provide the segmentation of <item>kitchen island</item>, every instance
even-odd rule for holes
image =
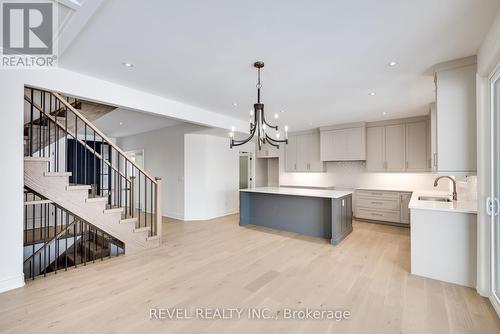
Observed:
[[[255,225],[293,232],[311,236],[329,239],[332,245],[336,245],[352,232],[352,192],[318,189],[279,187],[259,187],[240,190],[240,225]]]

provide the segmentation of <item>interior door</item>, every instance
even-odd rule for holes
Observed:
[[[488,208],[491,218],[491,289],[490,299],[498,313],[500,310],[500,217],[499,213],[500,183],[500,70],[491,80],[491,118],[492,122],[491,133],[491,138],[492,142],[491,149],[491,177],[492,181],[491,190],[491,198],[489,199]]]
[[[253,181],[252,174],[252,157],[251,153],[247,152],[240,152],[239,159],[239,189],[253,188],[252,179]]]

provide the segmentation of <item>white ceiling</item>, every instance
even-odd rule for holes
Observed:
[[[424,0],[412,1],[390,0],[325,1],[256,0],[252,1],[216,0],[211,1],[109,0],[104,2],[59,60],[60,66],[218,112],[245,119],[255,100],[255,72],[251,65],[257,59],[266,63],[263,73],[263,98],[268,114],[285,108],[281,123],[287,123],[294,130],[345,122],[377,120],[425,113],[434,96],[432,66],[437,63],[475,54],[500,7],[499,0]],[[125,68],[121,62],[134,63],[133,69]],[[386,65],[392,60],[399,64],[393,68]],[[368,96],[373,91],[378,95]]]
[[[152,114],[128,110],[122,108],[118,108],[101,117],[92,123],[108,137],[119,137],[132,135],[180,124],[183,122],[176,120],[161,116],[157,116]]]

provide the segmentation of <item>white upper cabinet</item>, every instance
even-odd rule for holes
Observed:
[[[266,144],[265,143],[259,151],[258,144],[256,144],[256,158],[277,158],[279,157],[279,153],[277,148],[267,143]],[[285,145],[281,144],[280,149]]]
[[[367,135],[367,157],[366,166],[367,170],[372,171],[385,171],[385,126],[377,126],[375,127],[368,127],[366,131]]]
[[[366,170],[374,172],[424,172],[429,170],[428,163],[428,144],[427,132],[428,122],[426,117],[417,117],[415,118],[394,120],[369,124],[366,131],[367,135],[367,153]]]
[[[320,161],[343,161],[366,160],[366,128],[364,123],[355,123],[349,124],[320,128]]]
[[[284,144],[285,150],[285,171],[289,172],[293,172],[297,171],[297,137],[292,135],[291,134],[288,138],[288,144]]]
[[[325,172],[325,165],[320,159],[320,143],[319,134],[316,130],[292,134],[289,134],[288,141],[289,139],[288,145],[285,145],[285,172]]]
[[[428,157],[427,150],[428,146],[427,144],[428,140],[427,133],[427,122],[423,121],[419,122],[410,123],[406,124],[406,171],[419,172],[426,171],[428,170],[427,155]]]
[[[385,127],[386,138],[385,139],[386,166],[386,170],[394,172],[399,171],[404,171],[406,166],[405,137],[405,124],[398,124],[396,125],[389,125]]]
[[[477,69],[475,56],[436,65],[435,69],[436,83],[436,142],[437,150],[435,158],[436,171],[443,172],[475,173],[477,169],[476,160],[476,75]]]

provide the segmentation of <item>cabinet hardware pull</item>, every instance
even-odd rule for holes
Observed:
[[[434,166],[437,167],[437,153],[435,153],[433,154],[434,158]]]
[[[371,204],[384,204],[381,202],[371,202]]]
[[[373,216],[384,216],[382,214],[372,213],[370,214]]]

